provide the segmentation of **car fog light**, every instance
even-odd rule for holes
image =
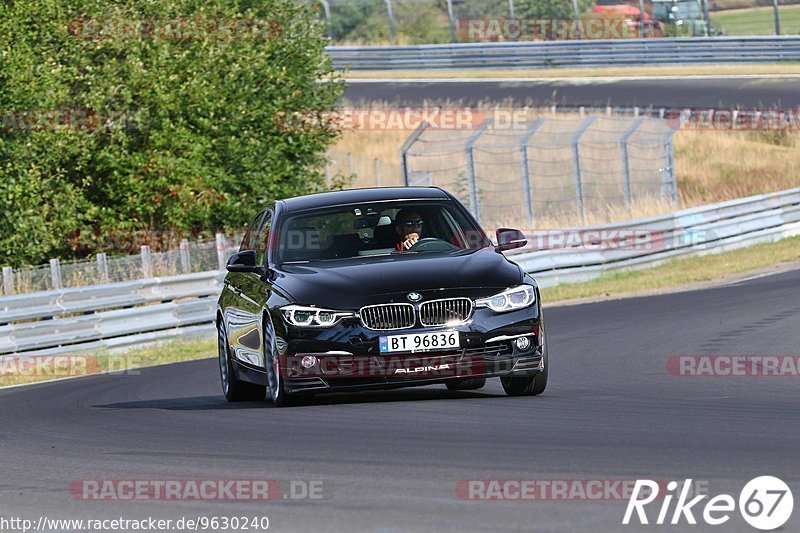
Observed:
[[[317,359],[315,356],[307,355],[302,358],[301,363],[302,367],[308,369],[312,368],[313,367],[317,364]]]
[[[520,337],[516,339],[515,344],[518,350],[522,351],[527,350],[530,346],[530,339],[527,337]]]

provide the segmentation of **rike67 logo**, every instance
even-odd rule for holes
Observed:
[[[705,523],[711,525],[722,525],[729,521],[737,506],[737,502],[732,495],[724,494],[717,495],[704,502],[710,496],[698,495],[689,500],[692,480],[688,479],[681,485],[676,481],[669,482],[666,487],[666,494],[662,494],[656,481],[646,480],[637,480],[630,498],[622,523],[626,525],[639,523],[643,525],[654,523],[659,525],[668,524],[675,525],[685,523],[693,525],[698,523],[695,514],[699,514]],[[770,476],[762,476],[749,481],[742,490],[738,499],[738,509],[744,520],[751,526],[759,530],[768,531],[776,529],[784,525],[790,519],[793,509],[793,495],[788,485],[778,478]],[[652,522],[645,509],[649,504],[660,501],[660,507],[656,520]],[[670,508],[677,495],[674,509]]]

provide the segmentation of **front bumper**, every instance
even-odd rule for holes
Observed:
[[[367,330],[357,323],[345,324],[326,330],[309,331],[300,329],[287,331],[294,338],[283,343],[284,351],[280,357],[280,368],[286,390],[290,392],[328,392],[396,388],[445,383],[451,380],[481,377],[528,376],[544,371],[543,340],[540,325],[540,312],[537,304],[531,308],[504,314],[497,314],[485,309],[476,312],[468,323],[450,328],[419,328],[395,332]],[[387,335],[425,333],[445,329],[458,331],[461,348],[457,349],[395,354],[380,354],[379,337]],[[524,349],[519,348],[515,340],[521,337],[528,338],[529,346]],[[304,366],[303,361],[313,355],[314,366]]]

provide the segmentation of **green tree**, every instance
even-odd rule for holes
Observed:
[[[325,121],[300,120],[287,124],[285,116],[317,116],[336,107],[343,88],[324,51],[327,40],[324,26],[310,9],[291,0],[149,0],[133,6],[107,0],[11,0],[0,6],[0,227],[0,262],[7,264],[39,262],[53,256],[74,253],[70,237],[78,231],[106,232],[140,230],[187,232],[243,226],[260,206],[273,199],[320,190],[325,180],[320,172],[325,151],[337,136],[336,125]]]
[[[571,0],[515,0],[515,4],[516,16],[521,18],[536,19],[570,19],[574,18],[574,8]],[[582,16],[589,12],[595,4],[594,0],[579,0],[578,4],[579,10],[579,14]]]

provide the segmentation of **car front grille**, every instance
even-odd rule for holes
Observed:
[[[450,299],[436,300],[422,303],[419,308],[420,318],[420,322],[425,326],[435,326],[444,325],[452,323],[461,323],[466,321],[470,318],[473,308],[473,304],[471,300],[467,298],[454,298]]]
[[[408,329],[414,327],[415,323],[415,312],[414,307],[410,304],[400,303],[402,304],[388,304],[368,306],[361,309],[359,313],[362,323],[366,328],[374,330],[393,330]]]
[[[496,357],[509,354],[512,350],[509,344],[505,343],[492,343],[475,348],[469,348],[465,349],[464,355],[468,357],[473,356]]]

